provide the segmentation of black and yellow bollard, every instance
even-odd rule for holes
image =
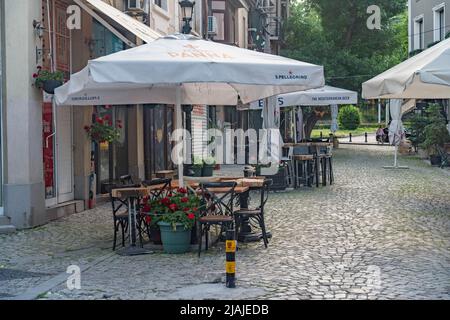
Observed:
[[[236,266],[236,254],[237,242],[235,239],[235,232],[236,231],[232,230],[227,231],[226,250],[226,288],[235,288],[236,286],[235,282]]]

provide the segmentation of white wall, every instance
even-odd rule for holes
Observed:
[[[5,41],[6,115],[5,123],[6,139],[6,152],[5,163],[7,170],[5,177],[5,197],[7,214],[11,217],[13,224],[20,228],[33,226],[44,222],[45,218],[44,190],[43,186],[42,133],[42,93],[33,86],[32,74],[36,72],[36,46],[41,47],[35,36],[33,26],[33,20],[41,21],[41,1],[17,0],[5,0]],[[6,202],[10,200],[10,205]],[[21,207],[17,208],[18,203]]]

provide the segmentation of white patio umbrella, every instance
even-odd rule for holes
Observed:
[[[338,105],[336,104],[332,105],[331,106],[331,114],[332,118],[331,131],[334,135],[338,130],[339,128],[338,121]]]
[[[357,92],[325,85],[324,87],[312,89],[304,91],[293,92],[279,95],[276,100],[280,108],[296,106],[323,106],[332,105],[332,122],[331,131],[335,133],[338,129],[337,121],[338,105],[351,104],[358,104],[358,94]],[[297,110],[297,115],[301,122],[297,121],[297,129],[300,141],[304,137],[303,118],[303,114],[302,110]],[[248,107],[253,110],[262,109],[265,105],[264,101],[254,101]],[[302,130],[299,126],[303,128]]]
[[[362,84],[362,96],[366,99],[376,99],[380,98],[391,99],[450,99],[450,38],[439,43],[417,55],[390,69],[370,80]]]
[[[450,39],[447,39],[390,69],[363,84],[362,97],[368,99],[450,99]],[[392,115],[392,122],[389,130],[390,142],[395,146],[394,167],[384,167],[391,169],[402,169],[408,167],[399,167],[397,163],[398,144],[400,137],[400,129],[403,135],[403,126],[401,123],[402,109],[402,100],[391,100],[389,109]],[[415,100],[411,100],[403,106],[404,109],[408,109],[407,105]]]
[[[358,104],[358,94],[357,92],[330,86],[326,86],[318,88],[303,91],[293,92],[279,95],[277,98],[278,104],[281,108],[293,106],[320,106],[350,104]],[[264,102],[259,101],[255,101],[250,104],[250,109],[256,110],[260,109],[264,106]]]
[[[286,58],[203,40],[195,37],[177,34],[161,38],[151,43],[103,57],[89,62],[87,67],[73,76],[69,82],[56,90],[55,98],[58,105],[100,105],[135,104],[176,104],[176,128],[181,129],[181,104],[236,105],[240,102],[245,103],[284,93],[320,87],[324,85],[323,67]],[[178,160],[180,184],[183,184],[182,156]]]

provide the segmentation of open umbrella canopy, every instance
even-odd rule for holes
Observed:
[[[301,106],[323,106],[332,105],[353,104],[357,104],[358,100],[358,93],[353,91],[329,86],[322,87],[303,91],[293,92],[279,95],[277,98],[277,102],[280,107]],[[250,109],[261,109],[264,105],[264,101],[260,101],[252,102],[250,105]]]
[[[56,90],[55,96],[57,105],[101,105],[154,103],[159,104],[177,104],[177,99],[174,88],[180,88],[180,99],[182,104],[237,105],[239,101],[245,103],[288,92],[311,89],[323,86],[324,82],[323,67],[282,57],[203,40],[196,37],[177,34],[171,36],[163,37],[151,43],[135,48],[123,51],[90,61],[87,67],[73,76],[69,82]]]
[[[363,98],[368,99],[382,98],[389,99],[450,99],[450,39],[447,39],[379,75],[363,84]]]

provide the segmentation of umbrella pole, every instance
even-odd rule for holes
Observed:
[[[292,116],[294,123],[294,143],[297,144],[298,142],[298,128],[297,115],[298,111],[296,107],[294,107],[293,110],[293,118]]]
[[[177,86],[176,89],[176,107],[175,105],[176,119],[175,128],[177,131],[182,129],[182,116],[181,95],[181,86]],[[178,173],[179,185],[180,187],[184,187],[184,178],[183,180],[184,173],[183,156],[185,148],[184,143],[184,138],[183,141],[183,148],[181,154],[178,154],[177,165],[178,163]]]

